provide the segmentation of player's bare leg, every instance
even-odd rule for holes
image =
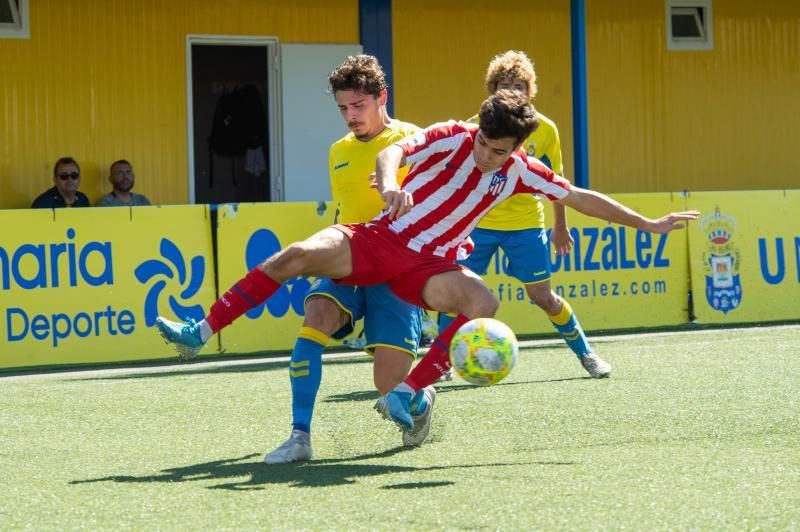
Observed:
[[[331,335],[347,324],[351,317],[327,296],[311,296],[304,304],[305,315],[303,324],[292,352],[289,370],[292,393],[292,416],[293,420],[292,431],[289,438],[265,457],[264,462],[268,464],[277,464],[308,460],[312,458],[313,453],[311,440],[310,427],[317,393],[320,385],[322,372],[322,353]]]
[[[457,315],[453,322],[440,333],[426,355],[403,382],[382,398],[386,415],[404,431],[413,431],[414,421],[410,411],[411,398],[421,390],[432,384],[445,372],[450,368],[449,357],[449,345],[457,329],[469,320],[481,317],[493,317],[499,306],[499,302],[478,275],[469,270],[457,270],[435,275],[428,279],[422,291],[422,296],[427,305],[440,312],[450,312]]]
[[[612,369],[611,365],[606,362],[593,351],[583,330],[577,318],[568,302],[554,293],[548,280],[537,283],[525,285],[526,291],[531,300],[545,312],[553,325],[579,360],[588,373],[594,378],[604,378],[610,376]]]
[[[386,418],[388,413],[384,396],[390,391],[403,382],[410,370],[414,359],[407,352],[384,346],[380,346],[375,349],[373,370],[375,386],[381,395],[374,408]],[[431,385],[419,391],[410,399],[410,413],[413,419],[413,428],[408,431],[403,431],[402,440],[404,446],[420,446],[427,437],[430,431],[436,392]]]
[[[385,346],[376,346],[374,353],[373,377],[375,387],[382,396],[403,381],[410,371],[414,359],[407,352]]]
[[[352,259],[349,239],[341,232],[331,226],[301,242],[294,243],[269,258],[237,282],[218,300],[214,303],[205,319],[198,323],[173,322],[160,317],[155,321],[159,332],[166,341],[174,344],[181,358],[189,359],[194,357],[212,335],[228,325],[244,313],[266,301],[286,280],[302,275],[332,278],[348,277],[352,271]]]

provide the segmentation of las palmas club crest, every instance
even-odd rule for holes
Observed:
[[[707,239],[703,260],[706,282],[706,298],[711,307],[726,314],[740,305],[742,296],[742,291],[739,272],[740,252],[733,242],[733,234],[736,228],[735,218],[720,212],[718,206],[712,215],[702,219],[700,226]]]

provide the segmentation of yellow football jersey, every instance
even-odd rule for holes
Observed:
[[[369,176],[375,171],[377,154],[384,148],[418,132],[420,128],[412,124],[392,119],[388,126],[374,138],[366,142],[358,140],[351,132],[331,146],[329,152],[329,173],[332,191],[333,203],[338,212],[337,223],[361,223],[370,221],[384,209],[385,205],[376,189],[370,187]],[[407,167],[398,172],[398,185],[402,182],[408,171]]]
[[[544,228],[544,215],[542,201],[533,194],[515,194],[495,207],[478,223],[477,227],[486,229],[501,230],[516,230],[534,228]],[[538,112],[539,126],[526,140],[523,144],[528,156],[534,157],[540,160],[557,174],[563,174],[563,167],[558,130],[554,122]],[[478,123],[478,116],[474,115],[468,122]]]

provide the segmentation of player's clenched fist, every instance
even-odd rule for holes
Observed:
[[[385,191],[381,195],[382,199],[386,204],[389,218],[393,220],[407,213],[414,204],[412,195],[407,191],[396,189],[390,189]]]

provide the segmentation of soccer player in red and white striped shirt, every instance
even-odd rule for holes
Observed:
[[[456,330],[470,319],[493,316],[500,304],[478,275],[452,261],[470,250],[469,234],[486,211],[513,194],[537,193],[594,217],[659,234],[683,227],[682,221],[697,219],[697,211],[672,213],[655,220],[646,218],[602,194],[575,187],[519,148],[537,124],[536,112],[524,94],[502,89],[491,96],[481,105],[479,126],[453,122],[438,124],[383,150],[378,156],[376,169],[378,189],[388,208],[370,223],[334,225],[278,252],[250,272],[213,304],[206,319],[197,324],[182,324],[159,319],[159,332],[181,351],[199,350],[209,337],[255,306],[265,302],[286,280],[302,275],[332,278],[343,284],[367,286],[385,281],[400,298],[424,308],[457,314],[456,319],[443,330],[425,357],[409,375],[407,379],[381,399],[382,410],[405,431],[414,427],[408,404],[414,393],[435,380],[449,368],[448,346]],[[397,171],[408,163],[413,165],[400,189],[397,185]]]

